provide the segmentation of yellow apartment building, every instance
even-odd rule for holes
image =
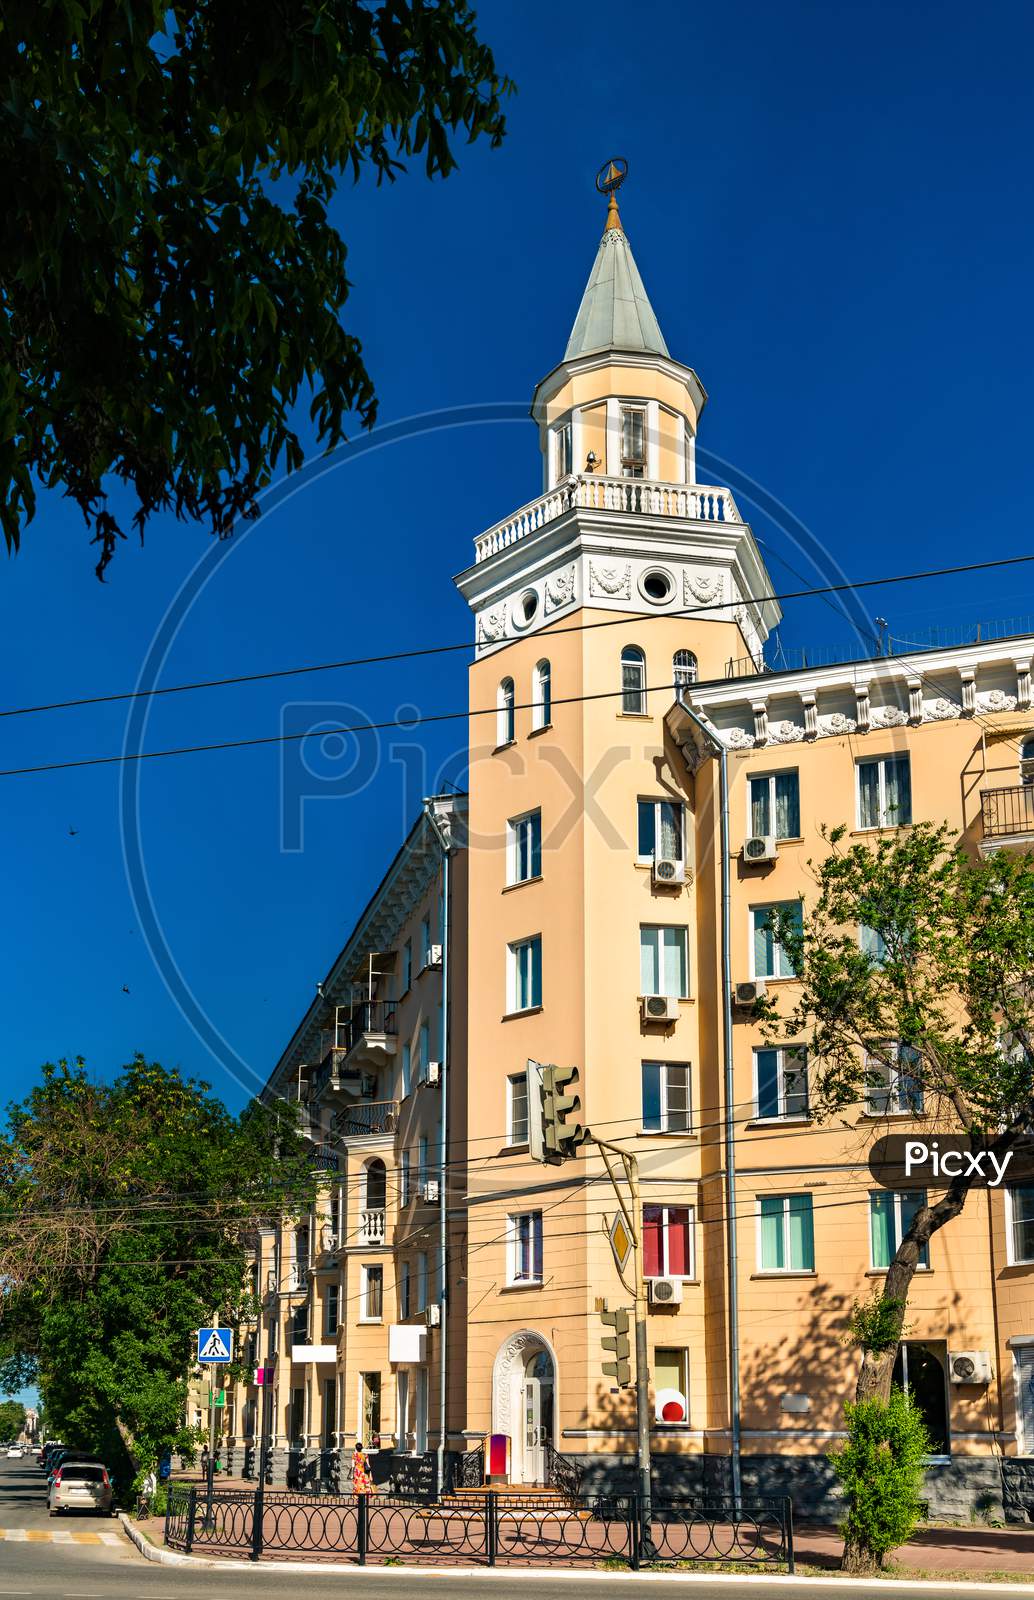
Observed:
[[[260,1340],[276,1346],[274,1478],[319,1476],[357,1433],[379,1439],[378,1475],[402,1486],[427,1473],[497,1437],[512,1484],[578,1483],[587,1492],[634,1486],[635,1394],[604,1377],[598,1302],[627,1305],[604,1230],[616,1203],[592,1142],[559,1168],[533,1163],[528,1150],[527,1060],[578,1067],[583,1121],[639,1158],[655,1482],[666,1491],[728,1493],[735,1453],[746,1493],[793,1495],[801,1511],[830,1509],[829,1448],[840,1436],[858,1359],[842,1342],[848,1308],[878,1283],[908,1217],[909,1198],[873,1189],[866,1154],[880,1132],[912,1128],[923,1111],[902,1072],[833,1125],[815,1121],[799,1059],[767,1047],[749,1004],[759,985],[791,993],[793,980],[771,931],[772,907],[808,896],[823,823],[865,838],[918,819],[948,820],[970,850],[1027,848],[1034,839],[1033,636],[771,672],[763,648],[781,615],[759,547],[730,490],[697,482],[696,441],[707,394],[695,372],[669,353],[612,198],[606,225],[563,359],[536,387],[532,405],[543,469],[541,496],[481,534],[457,583],[474,616],[468,797],[430,802],[274,1070],[268,1091],[297,1097],[327,1185],[317,1214],[273,1229],[262,1244]],[[935,1238],[915,1282],[898,1376],[922,1404],[937,1448],[926,1483],[932,1513],[1034,1515],[1034,1188],[974,1192],[962,1217]],[[238,1449],[252,1452],[257,1426],[255,1390],[237,1400]]]

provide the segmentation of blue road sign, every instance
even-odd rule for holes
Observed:
[[[232,1351],[233,1337],[232,1330],[228,1328],[209,1327],[198,1329],[198,1363],[225,1363],[232,1361]]]

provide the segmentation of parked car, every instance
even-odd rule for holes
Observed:
[[[42,1471],[47,1471],[55,1453],[65,1447],[62,1441],[56,1440],[49,1440],[43,1445],[38,1463]]]
[[[42,1447],[34,1444],[31,1448],[30,1454],[34,1458],[38,1458],[42,1452]]]
[[[48,1466],[48,1477],[53,1478],[54,1474],[63,1467],[75,1464],[106,1465],[102,1460],[89,1452],[66,1448],[62,1448],[51,1459]]]
[[[24,1449],[19,1445],[11,1445],[6,1452],[8,1459],[21,1459],[24,1455]]]
[[[48,1497],[49,1514],[54,1517],[63,1511],[74,1510],[90,1511],[102,1515],[111,1515],[113,1508],[113,1492],[106,1466],[100,1463],[77,1461],[59,1466],[50,1481]]]

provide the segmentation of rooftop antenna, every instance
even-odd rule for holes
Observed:
[[[889,623],[882,617],[877,617],[873,620],[879,632],[877,647],[877,656],[881,657],[889,655]]]

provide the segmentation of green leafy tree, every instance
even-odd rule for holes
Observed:
[[[989,1152],[1000,1164],[1034,1126],[1034,857],[1001,852],[984,859],[961,850],[948,827],[921,823],[845,847],[842,827],[828,832],[829,854],[813,868],[818,892],[799,920],[784,913],[777,920],[777,934],[794,964],[800,986],[783,1017],[774,1001],[764,1003],[765,1029],[773,1041],[807,1045],[813,1113],[820,1119],[843,1118],[903,1067],[913,1105],[922,1097],[924,1136],[949,1133],[965,1137],[971,1152]],[[862,1354],[855,1399],[889,1404],[893,1372],[913,1278],[930,1238],[960,1215],[976,1179],[968,1169],[929,1194],[899,1241],[875,1303],[853,1318]],[[863,948],[859,928],[873,930]]]
[[[872,1572],[882,1568],[887,1553],[908,1541],[923,1513],[919,1498],[929,1441],[923,1418],[911,1399],[894,1386],[887,1401],[874,1396],[845,1406],[848,1438],[831,1452],[828,1458],[844,1494],[847,1512],[842,1528],[845,1544],[844,1568],[857,1573]]]
[[[41,1083],[10,1112],[0,1151],[0,1352],[22,1379],[34,1372],[46,1399],[49,1430],[67,1441],[109,1453],[124,1448],[133,1470],[153,1463],[165,1448],[193,1447],[182,1425],[188,1378],[196,1360],[195,1330],[215,1318],[237,1329],[255,1307],[246,1276],[249,1243],[262,1220],[306,1208],[316,1182],[288,1105],[252,1103],[235,1117],[200,1083],[138,1057],[107,1084],[91,1080],[81,1062],[44,1066]]]
[[[26,1408],[22,1403],[11,1399],[0,1401],[0,1440],[16,1439],[21,1433],[25,1426],[26,1418]]]
[[[511,87],[480,40],[467,0],[292,0],[260,5],[231,0],[7,0],[0,29],[0,198],[6,227],[0,286],[0,512],[8,549],[15,549],[35,508],[37,483],[60,489],[77,503],[100,548],[100,576],[123,533],[107,502],[106,479],[121,480],[135,498],[134,522],[141,535],[153,512],[167,507],[226,536],[238,518],[255,513],[255,498],[281,459],[293,471],[304,458],[291,407],[307,391],[316,438],[328,448],[341,439],[348,412],[371,424],[377,404],[358,340],[338,320],[349,291],[345,243],[328,221],[328,206],[343,175],[392,179],[410,156],[420,156],[428,177],[446,177],[456,165],[449,137],[503,139],[502,98]]]

